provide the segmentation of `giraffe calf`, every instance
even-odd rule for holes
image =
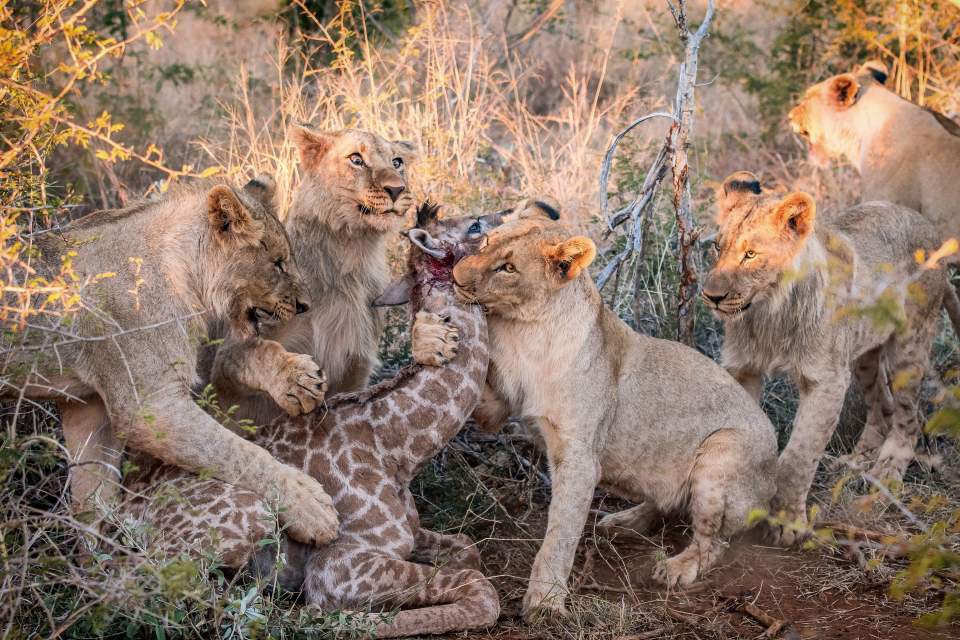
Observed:
[[[382,296],[381,303],[394,304],[410,301],[417,312],[418,324],[459,335],[459,347],[443,366],[409,365],[394,378],[357,393],[336,395],[316,411],[296,417],[281,417],[251,437],[280,460],[306,472],[328,490],[341,521],[338,538],[330,544],[313,547],[285,539],[282,544],[289,565],[281,570],[277,581],[286,588],[303,588],[307,603],[325,610],[364,610],[396,612],[374,629],[378,638],[440,633],[494,625],[500,613],[498,592],[480,570],[480,556],[469,536],[436,534],[421,527],[409,484],[419,471],[460,430],[479,401],[488,368],[487,323],[480,307],[458,304],[453,293],[452,270],[458,256],[483,239],[486,226],[463,228],[460,219],[438,221],[436,208],[425,204],[418,212],[418,228],[411,230],[410,273]],[[268,537],[268,528],[259,529],[254,520],[263,521],[266,514],[242,513],[245,503],[230,485],[211,481],[186,495],[196,517],[186,518],[178,508],[164,514],[162,505],[150,518],[172,544],[213,529],[221,534],[218,550],[235,558],[255,556],[255,564],[262,567],[271,555],[269,548],[257,553],[257,536]],[[162,477],[176,484],[175,470]]]

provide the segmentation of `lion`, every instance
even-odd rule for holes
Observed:
[[[416,206],[409,185],[408,168],[417,158],[411,142],[389,141],[372,133],[350,129],[327,133],[305,126],[294,129],[293,138],[299,150],[304,175],[285,222],[298,264],[304,265],[307,291],[318,303],[286,324],[268,329],[266,335],[288,351],[308,355],[324,368],[330,394],[357,391],[365,387],[378,362],[379,341],[382,328],[381,312],[372,303],[389,285],[388,241],[405,226],[407,216]],[[223,405],[239,405],[239,415],[265,425],[285,410],[292,415],[305,412],[291,402],[278,407],[272,398],[250,394],[244,379],[262,365],[262,354],[247,345],[237,343],[221,348],[212,377]],[[423,318],[415,324],[413,351],[417,363],[440,366],[456,355],[457,333],[454,326],[437,318]]]
[[[82,299],[86,304],[68,324],[42,325],[42,315],[6,351],[4,396],[57,400],[63,413],[65,438],[80,467],[96,467],[85,462],[115,461],[122,445],[194,473],[203,473],[270,505],[276,498],[285,509],[281,516],[292,538],[318,544],[334,538],[338,524],[330,498],[313,478],[276,460],[267,451],[230,432],[203,411],[191,398],[201,340],[209,327],[223,327],[227,340],[253,341],[268,323],[285,322],[309,306],[283,227],[266,202],[273,180],[265,178],[252,181],[242,190],[223,184],[179,188],[157,201],[147,201],[119,210],[97,212],[36,239],[38,273],[58,274],[62,256],[70,254],[77,282],[85,282]],[[304,367],[294,358],[293,395],[322,395],[322,380],[313,366]],[[72,479],[75,503],[83,506],[100,478],[81,473]],[[268,386],[278,373],[265,369],[254,385]],[[287,390],[276,388],[275,393],[285,397]],[[280,372],[289,362],[277,361]]]
[[[677,343],[639,335],[604,305],[587,269],[597,252],[594,244],[588,237],[572,236],[560,223],[530,218],[506,224],[488,233],[488,245],[476,255],[466,257],[453,269],[458,295],[487,309],[491,351],[490,384],[514,415],[535,422],[547,449],[553,489],[545,538],[535,560],[523,607],[528,619],[542,612],[566,613],[567,580],[597,484],[640,505],[602,519],[602,527],[648,528],[661,513],[685,510],[692,516],[693,543],[678,554],[658,564],[653,576],[670,586],[690,584],[718,561],[728,537],[747,527],[748,513],[766,508],[774,492],[776,444],[773,426],[753,399],[724,369],[693,349]],[[696,381],[696,391],[678,381]]]
[[[868,408],[867,424],[855,448],[853,459],[863,466],[872,461],[871,474],[877,478],[899,480],[912,458],[921,426],[917,418],[920,387],[938,325],[938,311],[948,286],[942,266],[921,268],[914,252],[938,249],[939,233],[922,215],[908,208],[885,202],[866,203],[847,208],[828,220],[818,220],[814,199],[800,191],[782,197],[764,194],[755,175],[739,171],[726,179],[719,192],[717,260],[706,278],[701,295],[706,304],[725,323],[722,363],[759,403],[763,375],[787,374],[799,388],[800,400],[790,440],[779,458],[774,510],[784,512],[778,538],[788,545],[807,529],[806,500],[817,466],[836,426],[852,374],[860,381]]]
[[[809,88],[800,102],[788,114],[794,131],[808,140],[811,157],[823,164],[830,158],[846,158],[861,175],[861,202],[889,201],[918,211],[936,227],[942,239],[960,237],[960,126],[942,114],[913,104],[885,87],[888,71],[881,62],[868,62],[855,72],[837,75]]]

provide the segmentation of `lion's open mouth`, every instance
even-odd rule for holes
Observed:
[[[267,311],[259,307],[252,307],[247,314],[248,319],[256,335],[261,335],[264,327],[271,327],[280,323],[281,319],[276,312]]]

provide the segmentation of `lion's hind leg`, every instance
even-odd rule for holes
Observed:
[[[377,638],[441,634],[453,631],[491,626],[498,620],[500,608],[498,594],[488,579],[479,570],[436,568],[390,557],[367,551],[354,554],[334,552],[335,544],[324,552],[316,553],[307,564],[305,587],[307,602],[325,609],[358,609],[372,604],[374,610],[397,611],[390,620],[378,623],[374,631]]]
[[[772,463],[767,469],[755,464],[745,452],[749,448],[741,433],[732,429],[721,429],[711,434],[700,446],[690,477],[689,494],[689,510],[693,532],[693,539],[690,545],[678,554],[659,563],[652,574],[655,580],[669,587],[682,587],[692,583],[712,567],[720,558],[728,545],[728,538],[747,528],[750,515],[753,510],[766,508],[774,491]]]
[[[925,328],[907,340],[892,339],[888,356],[890,367],[889,393],[892,397],[890,427],[879,449],[876,460],[868,474],[881,481],[901,482],[908,465],[915,457],[915,450],[922,426],[919,414],[919,402],[923,376],[929,364],[929,356],[934,330]]]
[[[892,397],[887,386],[889,374],[885,345],[869,350],[854,363],[854,372],[862,391],[867,407],[866,423],[851,453],[838,458],[839,463],[857,471],[865,470],[876,460],[877,454],[889,430],[888,418],[892,411]]]

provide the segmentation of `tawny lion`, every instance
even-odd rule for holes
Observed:
[[[605,518],[601,525],[646,529],[660,512],[685,511],[692,517],[693,539],[689,547],[658,565],[654,577],[670,585],[687,585],[710,568],[722,554],[728,537],[745,528],[751,509],[765,509],[774,491],[776,445],[773,427],[758,405],[731,376],[711,360],[685,345],[638,335],[605,306],[586,269],[597,252],[591,239],[570,235],[560,224],[537,220],[521,220],[490,231],[488,246],[476,255],[466,257],[453,269],[460,296],[487,308],[491,348],[490,382],[514,415],[535,421],[546,445],[553,485],[546,536],[535,560],[523,609],[527,616],[544,609],[564,613],[567,581],[596,486],[600,485],[640,505]]]
[[[97,212],[67,226],[61,233],[46,233],[35,242],[40,254],[34,265],[41,276],[58,272],[63,254],[74,252],[73,267],[80,281],[89,283],[82,294],[86,306],[76,314],[67,338],[61,325],[42,325],[43,315],[4,349],[4,395],[57,400],[63,413],[66,444],[76,456],[79,470],[88,471],[87,461],[115,461],[123,444],[193,473],[207,473],[237,492],[245,492],[266,503],[279,499],[290,535],[299,540],[319,543],[335,536],[337,521],[330,499],[318,482],[302,472],[277,461],[268,452],[223,428],[195,404],[189,389],[196,379],[198,346],[208,327],[223,324],[229,340],[253,337],[264,320],[286,320],[307,307],[298,271],[290,257],[290,244],[268,201],[270,179],[254,180],[242,191],[225,184],[177,189],[158,201],[143,202],[118,211]],[[74,499],[80,502],[101,478],[74,473]],[[319,378],[310,378],[311,393],[321,393]],[[111,271],[114,277],[97,277]]]
[[[787,522],[779,530],[781,542],[791,544],[807,523],[806,500],[815,472],[836,425],[852,373],[859,379],[869,408],[867,424],[854,452],[858,461],[872,461],[871,473],[879,478],[899,480],[913,456],[921,425],[916,417],[920,386],[938,324],[938,312],[948,285],[941,267],[921,269],[914,257],[917,250],[931,251],[939,247],[937,230],[914,210],[884,202],[867,203],[848,208],[824,222],[817,220],[814,199],[802,192],[781,197],[763,194],[756,176],[744,171],[728,177],[721,188],[717,218],[719,255],[703,286],[702,297],[725,325],[722,363],[759,402],[763,376],[785,373],[799,388],[800,402],[789,442],[779,458],[774,509],[783,512]],[[883,308],[897,310],[892,322],[876,318]]]

